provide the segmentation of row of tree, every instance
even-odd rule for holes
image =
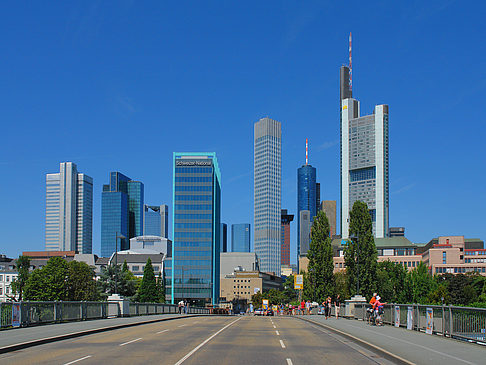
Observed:
[[[30,258],[21,255],[17,260],[18,277],[11,283],[12,295],[11,300],[50,301],[95,301],[106,300],[109,295],[117,293],[134,301],[165,303],[165,280],[160,273],[157,281],[150,258],[145,265],[143,278],[136,277],[128,268],[126,260],[122,266],[113,264],[103,268],[100,276],[97,281],[94,269],[84,262],[72,261],[68,262],[59,257],[54,257],[48,260],[46,265],[30,272]]]
[[[446,274],[432,276],[424,263],[420,262],[417,267],[409,271],[402,265],[389,261],[377,262],[377,252],[373,236],[371,216],[365,203],[358,201],[353,206],[350,215],[349,239],[344,249],[345,271],[334,273],[333,250],[329,224],[325,212],[319,212],[312,225],[310,246],[307,256],[309,260],[308,269],[304,274],[304,286],[302,299],[322,303],[328,296],[335,297],[338,293],[343,300],[359,293],[369,299],[375,291],[387,302],[404,303],[470,305],[486,308],[486,278],[476,273],[454,275]],[[262,299],[269,299],[272,304],[289,303],[297,303],[297,293],[293,288],[293,277],[289,277],[285,283],[283,291],[272,290],[252,296],[253,305],[258,305]]]

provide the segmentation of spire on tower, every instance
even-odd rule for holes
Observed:
[[[308,140],[306,137],[306,165],[308,165]]]
[[[349,88],[352,92],[352,34],[350,31],[349,40],[349,78]]]

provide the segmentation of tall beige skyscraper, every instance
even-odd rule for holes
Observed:
[[[254,126],[254,245],[255,251],[260,261],[260,270],[266,272],[273,272],[277,275],[280,275],[281,269],[281,123],[269,118],[261,118]]]
[[[78,173],[76,164],[69,162],[60,163],[60,173],[46,174],[46,210],[45,233],[45,245],[46,251],[76,251],[80,253],[92,253],[92,230],[93,192],[93,182],[92,178],[82,173]]]

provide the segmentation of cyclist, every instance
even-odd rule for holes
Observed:
[[[368,308],[366,309],[368,313],[369,317],[368,316],[368,321],[370,324],[374,324],[375,322],[375,318],[374,313],[375,315],[374,308],[374,304],[376,300],[377,294],[378,293],[373,293],[373,297],[370,299],[369,303],[371,306],[371,308]]]
[[[373,312],[375,317],[375,321],[377,325],[381,325],[381,315],[383,312],[384,304],[386,304],[387,303],[382,303],[380,302],[381,298],[380,296],[376,296],[376,299],[373,305]]]

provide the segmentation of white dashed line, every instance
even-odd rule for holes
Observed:
[[[84,357],[83,357],[73,361],[69,362],[63,365],[68,365],[73,364],[75,363],[91,357],[91,355],[89,355]]]
[[[140,340],[143,338],[139,338],[132,340],[121,344],[118,346],[123,346]]]
[[[292,360],[289,358],[286,359],[288,365],[293,365]]]
[[[278,330],[274,331],[277,333],[275,334],[279,336],[280,335]]]
[[[282,340],[280,340],[281,347],[285,349],[286,347]]]
[[[274,328],[276,329],[276,326],[274,324],[273,327]]]
[[[187,325],[185,324],[181,325],[177,326],[179,327],[183,327]]]
[[[159,334],[169,331],[169,329],[167,329],[163,330],[156,333]]]
[[[225,326],[208,338],[199,345],[192,350],[176,363],[175,364],[175,365],[179,365],[181,364],[188,358],[213,338],[230,326],[241,319],[243,317],[241,317]]]

